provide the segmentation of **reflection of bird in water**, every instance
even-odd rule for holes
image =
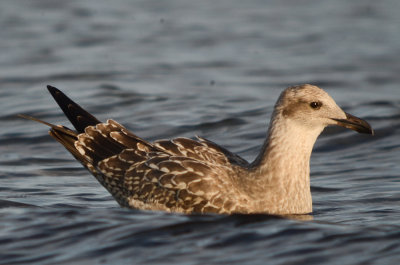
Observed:
[[[280,96],[275,106],[268,131],[268,135],[259,155],[253,162],[249,163],[237,155],[210,141],[200,137],[196,140],[185,138],[177,138],[170,140],[161,140],[151,143],[138,137],[113,120],[102,123],[71,100],[55,87],[47,86],[50,92],[68,118],[75,127],[75,131],[59,125],[53,125],[28,116],[22,116],[45,124],[51,127],[49,134],[58,141],[79,161],[85,166],[114,197],[121,206],[149,210],[161,210],[185,213],[263,213],[284,215],[289,214],[304,214],[312,212],[312,201],[310,189],[309,162],[313,146],[317,138],[324,128],[329,125],[339,125],[362,133],[373,134],[373,130],[367,122],[344,112],[325,91],[313,85],[301,85],[287,88]]]

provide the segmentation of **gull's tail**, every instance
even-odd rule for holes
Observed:
[[[36,118],[34,117],[22,114],[18,114],[19,117],[41,123],[50,127],[49,134],[55,139],[63,145],[77,160],[82,161],[82,156],[75,147],[74,143],[77,139],[77,135],[78,135],[75,131],[61,125],[55,125]]]
[[[61,125],[55,125],[27,115],[18,115],[20,117],[38,122],[50,127],[49,134],[60,143],[84,166],[93,174],[96,178],[116,199],[121,206],[128,206],[129,197],[124,186],[124,175],[131,165],[132,159],[136,162],[144,161],[146,157],[143,153],[142,149],[149,151],[155,147],[126,130],[126,128],[112,120],[102,123],[94,117],[56,88],[51,86],[47,86],[49,91],[64,113],[76,129],[76,131]],[[124,155],[129,154],[129,160],[120,159],[117,155],[121,154],[126,149]]]
[[[64,126],[59,125],[55,125],[27,115],[20,114],[17,116],[27,119],[35,121],[46,125],[50,127],[49,134],[64,146],[76,159],[80,161],[87,167],[83,157],[76,148],[74,144],[77,139],[78,134],[84,132],[85,128],[89,126],[94,126],[101,122],[92,115],[86,111],[76,103],[69,98],[63,93],[55,87],[48,85],[47,87],[50,93],[53,97],[59,106],[75,128],[76,131],[70,129]]]

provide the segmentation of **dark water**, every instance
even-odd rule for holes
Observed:
[[[0,196],[0,264],[347,264],[398,264],[400,260],[400,73],[400,2],[396,0],[364,1],[280,1],[127,1],[102,1],[2,0],[0,4]],[[373,138],[337,128],[327,129],[317,142],[311,164],[314,207],[313,221],[288,220],[264,216],[191,216],[121,209],[104,189],[57,143],[48,136],[44,126],[15,118],[17,113],[27,113],[51,122],[60,123],[66,120],[45,89],[46,84],[57,86],[101,119],[114,118],[147,139],[200,135],[211,139],[252,160],[261,146],[274,102],[283,88],[300,83],[312,83],[325,88],[346,111],[369,120],[377,133]]]

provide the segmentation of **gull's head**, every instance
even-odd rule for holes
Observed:
[[[283,91],[275,107],[275,115],[279,115],[286,119],[290,119],[298,125],[308,130],[322,131],[327,125],[337,125],[354,130],[360,133],[373,134],[373,131],[370,125],[365,121],[343,111],[327,93],[319,87],[307,84],[304,85],[292,86]]]

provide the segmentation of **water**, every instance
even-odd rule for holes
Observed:
[[[0,121],[0,264],[321,264],[397,264],[400,260],[400,144],[399,140],[400,122],[400,31],[399,4],[397,0],[367,1],[182,1],[97,1],[3,0],[0,4]],[[121,209],[107,192],[56,142],[48,136],[44,126],[14,117],[19,113],[30,114],[50,122],[65,123],[65,119],[45,89],[46,83],[59,87],[100,119],[114,118],[148,140],[198,134],[221,144],[250,160],[254,158],[260,148],[275,100],[283,88],[298,83],[313,83],[326,89],[345,110],[370,121],[377,134],[371,137],[338,128],[329,128],[318,140],[311,160],[311,176],[314,210],[312,221],[282,219],[265,216],[191,216]]]

